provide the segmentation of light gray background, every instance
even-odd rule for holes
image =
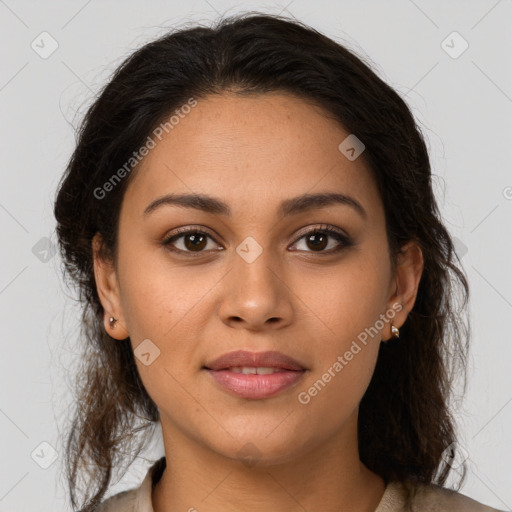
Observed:
[[[134,49],[177,24],[194,21],[207,22],[221,14],[250,9],[292,15],[345,44],[374,65],[377,72],[406,98],[428,138],[439,201],[450,231],[461,241],[457,244],[470,281],[473,340],[470,360],[469,389],[462,408],[456,412],[462,443],[468,453],[470,472],[462,492],[493,507],[510,510],[512,506],[512,442],[512,395],[510,322],[512,318],[511,228],[512,212],[512,183],[511,160],[512,69],[510,63],[512,32],[512,4],[511,0],[449,1],[401,0],[385,1],[317,1],[294,0],[283,3],[234,2],[218,0],[174,1],[32,1],[0,0],[0,33],[2,53],[0,72],[1,152],[0,225],[2,232],[0,283],[1,345],[0,430],[1,434],[0,512],[69,510],[62,474],[62,425],[66,422],[71,398],[67,386],[73,375],[66,372],[77,353],[78,312],[59,276],[60,259],[50,251],[55,241],[52,203],[57,183],[74,146],[73,127],[111,72]],[[157,437],[152,448],[114,488],[115,492],[138,484],[151,461],[163,453]],[[454,59],[440,45],[455,30],[470,44],[466,51]],[[58,43],[57,50],[45,60],[30,47],[33,41],[42,46],[40,34],[46,30]],[[451,36],[446,41],[453,53],[461,49],[462,41]],[[50,443],[59,454],[47,470],[39,466],[51,462],[51,449],[41,442]]]

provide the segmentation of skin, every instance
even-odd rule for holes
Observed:
[[[120,212],[118,267],[98,257],[99,235],[94,238],[94,269],[99,296],[105,310],[105,328],[114,339],[129,337],[134,349],[147,338],[160,349],[160,354],[148,367],[136,359],[142,381],[160,412],[167,468],[152,492],[154,512],[197,511],[297,512],[307,510],[340,511],[374,511],[385,490],[385,481],[360,462],[357,444],[358,407],[374,371],[380,343],[392,337],[390,320],[308,404],[298,402],[298,393],[311,387],[349,348],[358,335],[398,303],[402,306],[391,322],[400,328],[414,304],[423,267],[422,251],[412,241],[405,246],[394,273],[389,258],[382,201],[363,155],[351,162],[337,148],[349,133],[319,108],[284,92],[240,97],[232,93],[202,99],[146,156],[126,191]],[[202,366],[224,353],[242,348],[253,351],[278,350],[300,361],[308,370],[298,384],[271,398],[252,400],[233,396],[216,384]],[[367,219],[347,205],[332,205],[282,218],[276,213],[281,200],[316,192],[339,192],[353,197],[365,208]],[[232,218],[168,204],[143,217],[143,212],[150,202],[166,193],[209,193],[230,205]],[[329,234],[327,247],[310,244],[304,234],[324,224],[345,231],[355,244],[331,255],[322,254],[341,244]],[[190,252],[180,255],[163,246],[161,241],[178,227],[200,227],[212,235],[197,253],[186,236],[174,241],[174,247]],[[235,250],[250,235],[264,250],[259,257],[249,264]],[[257,451],[257,462],[249,467],[238,452],[250,442]],[[119,319],[114,330],[108,327],[109,316]]]

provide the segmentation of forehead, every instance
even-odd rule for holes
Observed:
[[[156,144],[144,158],[126,192],[124,201],[141,214],[149,202],[166,193],[203,193],[223,198],[231,205],[234,212],[251,204],[266,208],[272,208],[286,198],[309,193],[332,191],[356,196],[367,210],[379,209],[380,199],[371,173],[361,156],[351,162],[337,147],[351,134],[320,108],[302,99],[283,93],[270,93],[241,96],[231,92],[198,100],[196,105],[186,114],[182,114],[170,130],[159,140],[154,137]]]

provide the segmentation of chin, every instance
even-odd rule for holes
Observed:
[[[298,440],[294,442],[289,436],[277,436],[273,438],[266,433],[259,435],[249,431],[245,436],[238,435],[235,439],[226,434],[225,443],[211,447],[220,455],[235,461],[241,462],[246,467],[250,468],[281,465],[295,460],[300,455],[299,449],[303,448],[303,443]]]

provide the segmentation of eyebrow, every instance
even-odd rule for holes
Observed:
[[[363,207],[357,200],[350,196],[344,194],[325,192],[327,193],[305,194],[282,201],[277,214],[281,217],[294,215],[315,209],[324,208],[336,204],[345,205],[351,207],[365,219],[367,219],[367,213]],[[150,203],[143,212],[143,216],[145,217],[159,208],[165,205],[171,205],[186,208],[193,208],[208,213],[231,217],[231,209],[226,203],[219,199],[203,194],[168,194],[158,198]]]

